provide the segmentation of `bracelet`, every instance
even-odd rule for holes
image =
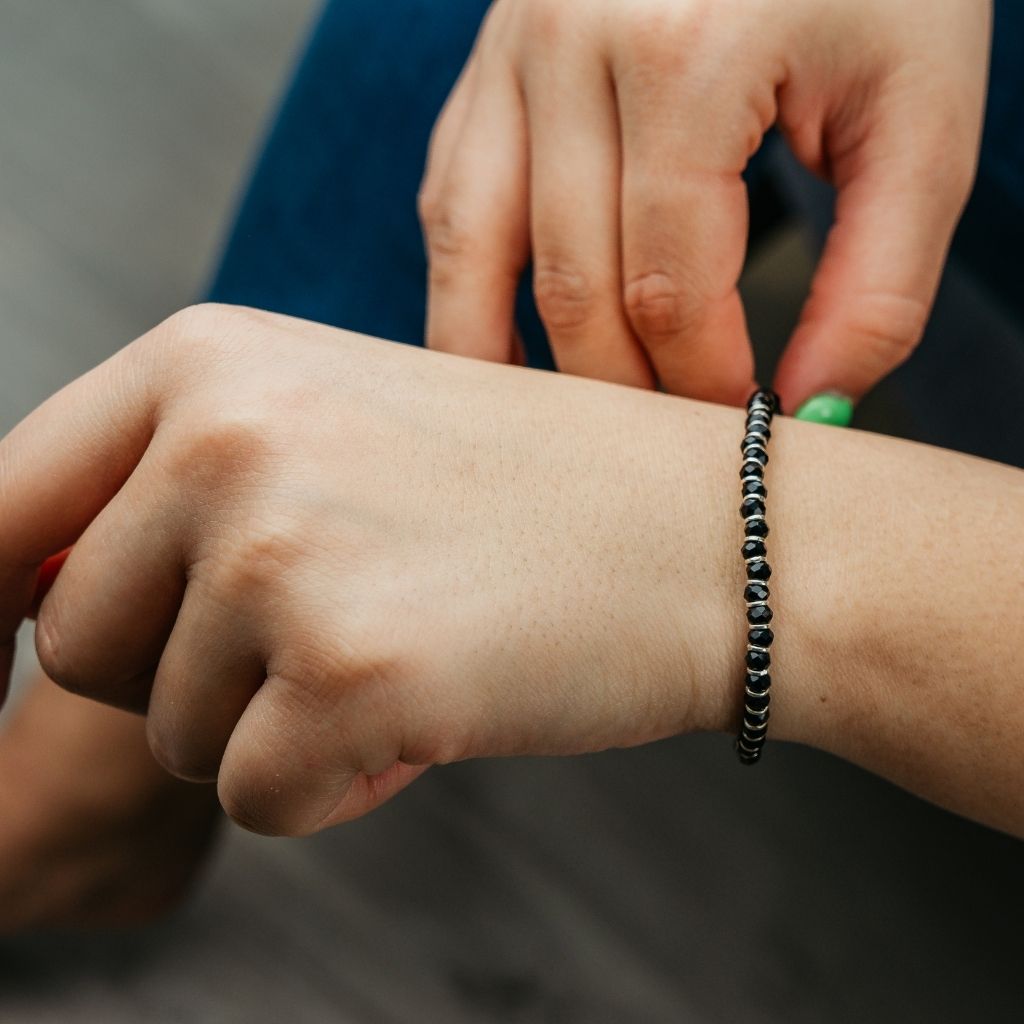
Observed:
[[[735,745],[740,762],[746,765],[756,764],[760,759],[768,729],[771,679],[769,671],[771,661],[770,650],[775,635],[770,627],[773,615],[768,603],[770,593],[767,583],[773,572],[766,559],[767,552],[765,540],[769,532],[766,516],[767,491],[764,484],[764,473],[768,460],[767,443],[771,436],[770,427],[774,414],[782,409],[778,396],[769,389],[759,388],[748,400],[745,435],[741,444],[743,464],[740,473],[743,498],[740,513],[744,521],[744,539],[741,552],[746,568],[744,599],[746,604],[747,638],[745,661],[745,695],[741,726]]]

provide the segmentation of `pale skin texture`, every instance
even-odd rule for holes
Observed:
[[[496,0],[434,132],[420,203],[430,259],[428,342],[432,348],[498,361],[519,359],[512,317],[515,282],[529,259],[533,259],[535,296],[560,370],[722,403],[740,404],[752,390],[753,360],[737,287],[747,240],[747,195],[740,174],[770,126],[776,123],[800,161],[838,187],[837,216],[809,298],[774,381],[788,411],[822,390],[838,390],[856,400],[910,355],[922,334],[952,234],[973,181],[986,87],[991,4],[985,0]]]
[[[74,542],[75,549],[38,615],[37,646],[45,670],[62,685],[102,700],[149,709],[145,730],[158,761],[183,778],[215,780],[227,813],[258,832],[303,835],[369,812],[434,764],[475,757],[573,753],[642,743],[681,732],[735,728],[741,682],[742,624],[738,460],[741,412],[638,390],[396,346],[285,317],[226,307],[198,307],[181,313],[48,401],[0,444],[0,634],[6,649],[30,604],[40,560]],[[778,420],[767,481],[771,493],[777,683],[771,735],[828,749],[962,814],[1024,836],[1024,711],[1014,670],[1022,638],[1017,613],[1024,598],[1024,473],[992,463],[882,437]],[[195,860],[211,825],[202,790],[183,802],[182,840]],[[44,708],[17,747],[45,758],[55,732]],[[127,760],[148,764],[132,720],[121,718],[105,736],[123,736]],[[110,841],[112,863],[137,866],[136,852]],[[84,765],[101,747],[87,738],[79,749]],[[131,794],[120,804],[145,820]],[[89,808],[73,788],[71,807]]]

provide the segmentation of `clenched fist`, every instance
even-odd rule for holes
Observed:
[[[710,518],[662,453],[681,447],[677,402],[661,396],[414,350],[279,316],[225,307],[201,307],[181,313],[48,401],[0,444],[0,640],[8,641],[32,605],[39,565],[49,554],[75,546],[38,612],[37,647],[45,671],[67,689],[148,713],[149,740],[159,762],[180,777],[218,781],[222,803],[234,817],[258,831],[301,834],[363,813],[399,790],[432,764],[485,755],[578,752],[637,743],[711,723],[694,681],[727,676],[727,565],[735,572],[732,501]],[[693,655],[682,625],[694,633],[721,634],[722,670]]]

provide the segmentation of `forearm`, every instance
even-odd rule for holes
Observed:
[[[781,435],[778,480],[797,458],[806,464],[796,475],[803,495],[801,524],[791,541],[805,545],[804,556],[793,553],[808,600],[824,595],[801,675],[805,737],[957,812],[1024,835],[1024,701],[1017,669],[1022,633],[1019,617],[1024,585],[1024,472],[953,453],[857,433],[835,438],[824,430],[795,429]],[[815,463],[829,489],[815,509]]]
[[[1024,598],[1024,472],[970,457],[879,436],[776,419],[768,471],[772,605],[776,615],[771,737],[803,742],[832,751],[942,805],[995,826],[1024,835],[1024,698],[1018,668],[1023,637],[1019,616]],[[738,725],[744,636],[738,483],[740,412],[666,400],[654,419],[667,421],[651,435],[671,456],[672,471],[699,483],[680,492],[687,519],[676,518],[675,533],[690,533],[674,556],[696,560],[701,570],[689,583],[692,601],[706,603],[701,629],[688,634],[695,664],[701,667],[702,724],[729,731]]]

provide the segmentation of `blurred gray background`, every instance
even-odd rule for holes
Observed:
[[[241,180],[302,33],[318,4],[313,0],[42,0],[0,0],[0,355],[0,429],[7,429],[52,391],[199,295]]]
[[[33,936],[0,943],[0,1024],[169,1024],[175,1022],[618,1022],[1019,1021],[1019,917],[1022,895],[1019,844],[959,822],[851,768],[809,751],[780,747],[754,780],[733,771],[726,740],[701,736],[589,758],[466,765],[435,772],[372,818],[310,842],[270,841],[230,832],[192,904],[168,923],[130,934]],[[0,0],[0,431],[5,431],[48,394],[202,293],[234,202],[315,4],[309,0]],[[787,228],[758,254],[744,281],[755,335],[766,352],[777,348],[793,320],[811,265],[803,236]],[[898,423],[900,408],[883,389],[866,411],[873,426]]]

